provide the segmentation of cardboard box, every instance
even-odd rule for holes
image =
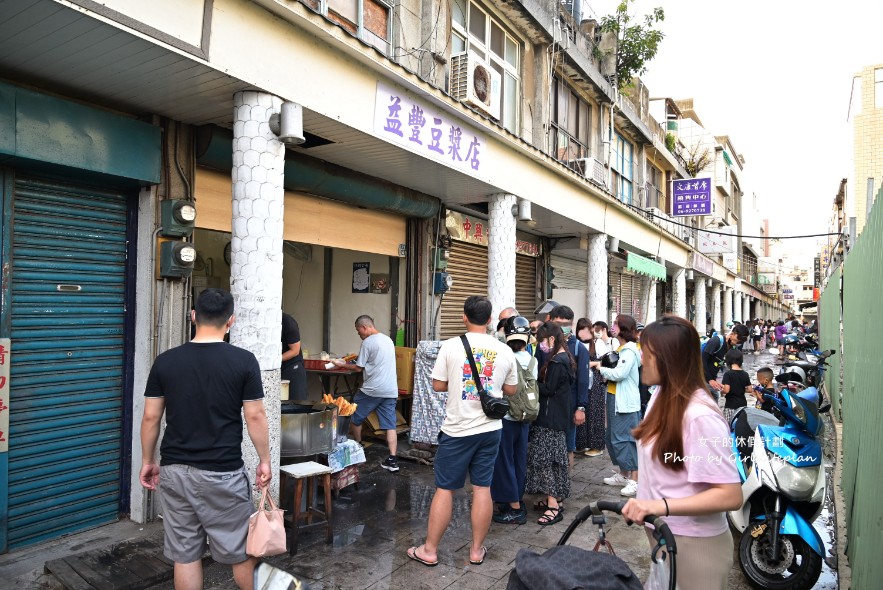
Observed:
[[[415,360],[416,356],[416,349],[405,347],[395,347],[396,369],[398,389],[409,393],[414,391]]]
[[[331,489],[335,491],[340,490],[354,484],[356,484],[360,481],[358,467],[355,465],[351,465],[336,473],[332,474],[331,479]]]
[[[379,420],[375,412],[371,412],[366,418],[365,424],[373,433],[370,432],[366,433],[363,429],[363,434],[375,434],[382,438],[385,437],[385,430],[381,429],[380,426]],[[406,427],[407,423],[405,419],[397,409],[396,414],[396,429],[398,430],[402,427]]]

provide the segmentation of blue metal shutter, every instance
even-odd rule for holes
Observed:
[[[11,297],[12,362],[10,384],[9,509],[8,534],[10,550],[118,519],[120,496],[122,385],[124,361],[124,334],[127,206],[124,195],[40,180],[18,178],[14,186],[12,248]]]

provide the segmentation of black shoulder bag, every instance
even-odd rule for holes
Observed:
[[[492,419],[501,419],[510,412],[510,402],[504,398],[498,398],[490,395],[485,390],[473,356],[472,349],[465,335],[461,335],[460,338],[466,352],[470,365],[474,382],[479,395],[482,408],[486,416]]]

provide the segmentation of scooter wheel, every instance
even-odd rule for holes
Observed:
[[[813,588],[822,571],[822,558],[810,548],[802,538],[796,535],[784,535],[780,537],[781,555],[779,561],[769,557],[770,537],[768,529],[757,537],[751,536],[753,526],[749,526],[742,535],[739,548],[740,567],[754,588],[776,590],[808,590]]]

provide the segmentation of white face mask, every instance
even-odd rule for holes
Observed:
[[[594,337],[596,338],[600,338],[602,337],[602,333],[600,332],[594,332]]]

